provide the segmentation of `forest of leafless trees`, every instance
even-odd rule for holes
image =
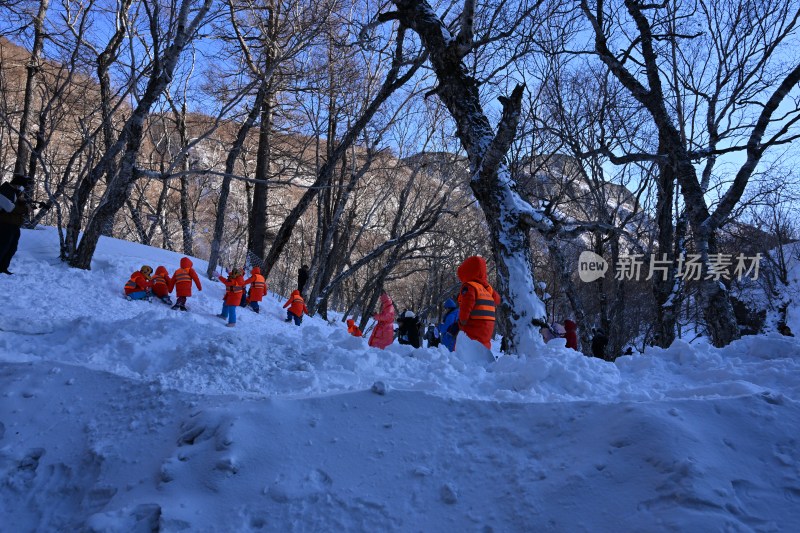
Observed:
[[[469,255],[484,255],[490,264],[492,282],[502,298],[498,328],[512,354],[535,351],[541,326],[569,318],[578,321],[582,349],[588,353],[592,326],[606,331],[611,355],[649,344],[669,346],[676,338],[706,336],[720,347],[751,331],[775,329],[787,307],[787,244],[798,239],[798,138],[800,134],[800,1],[714,0],[464,0],[430,3],[425,0],[0,0],[0,170],[4,182],[16,175],[30,178],[29,196],[42,205],[27,224],[57,226],[60,246],[52,253],[73,268],[88,269],[101,236],[144,243],[208,260],[207,276],[232,266],[260,265],[275,292],[290,293],[300,264],[311,267],[306,299],[312,312],[357,317],[364,328],[383,290],[433,323],[439,319],[442,301],[458,292],[457,266]],[[586,250],[603,257],[611,267],[605,276],[589,282],[580,281],[578,258]],[[762,256],[759,281],[734,276],[737,258]],[[640,256],[642,276],[615,275],[617,266]],[[755,304],[744,296],[755,284],[767,298]],[[700,265],[697,277],[684,276],[687,256]]]

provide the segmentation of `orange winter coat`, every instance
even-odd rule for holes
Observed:
[[[175,288],[177,297],[190,297],[192,294],[192,282],[194,282],[198,290],[202,292],[202,287],[196,272],[192,267],[193,263],[188,257],[183,257],[180,262],[181,268],[175,271],[171,279],[170,292]]]
[[[243,282],[241,277],[232,278],[232,279],[219,276],[219,280],[226,286],[226,291],[224,299],[225,306],[239,306],[243,295],[244,287]]]
[[[124,288],[125,294],[128,295],[132,293],[137,292],[145,291],[151,287],[152,283],[139,271],[135,271],[131,276],[129,280],[126,284]]]
[[[162,298],[166,297],[170,291],[171,278],[169,277],[168,272],[164,266],[158,266],[155,271],[154,275],[151,279],[152,287],[152,291],[157,297]]]
[[[362,337],[362,333],[360,329],[356,326],[353,319],[348,319],[347,322],[348,329],[348,333],[356,337]]]
[[[491,348],[490,342],[494,331],[496,315],[496,308],[500,303],[500,298],[488,282],[486,262],[482,257],[478,256],[467,257],[457,271],[458,276],[463,285],[458,299],[459,307],[459,327],[468,337],[481,343],[488,348]]]
[[[251,277],[244,281],[244,284],[251,284],[248,300],[248,302],[260,302],[267,292],[268,285],[265,279],[262,275],[259,267],[254,267],[251,272]]]
[[[294,315],[299,317],[304,313],[308,314],[308,310],[303,299],[298,290],[292,292],[290,297],[284,305],[283,307],[285,308],[289,307],[289,311]]]

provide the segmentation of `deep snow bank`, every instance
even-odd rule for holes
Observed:
[[[87,525],[91,530],[110,532],[149,531],[153,524],[165,531],[451,531],[459,529],[505,531],[796,531],[800,524],[800,451],[796,439],[800,410],[797,403],[780,395],[760,394],[713,400],[672,400],[607,404],[593,402],[519,403],[450,400],[413,392],[389,391],[384,397],[367,391],[305,399],[240,399],[225,396],[201,397],[78,367],[51,363],[3,364],[0,385],[5,392],[0,413],[4,429],[0,451],[0,509],[6,531],[69,531]]]
[[[25,232],[12,277],[0,276],[0,531],[454,531],[800,531],[798,341],[776,335],[745,338],[722,350],[703,344],[678,343],[610,364],[550,345],[523,358],[503,357],[493,364],[469,364],[447,352],[394,345],[382,352],[347,334],[343,326],[308,317],[300,328],[283,323],[282,299],[271,294],[259,315],[241,309],[237,328],[226,328],[217,316],[223,293],[221,285],[204,280],[204,289],[190,299],[188,313],[175,312],[160,303],[128,302],[120,294],[130,272],[144,263],[176,268],[181,255],[103,238],[91,272],[71,270],[57,260],[57,238],[52,228]],[[387,386],[385,396],[368,391],[378,379]]]
[[[539,352],[522,358],[501,357],[495,364],[469,364],[443,349],[418,349],[394,344],[384,351],[369,348],[364,340],[348,335],[343,324],[330,325],[318,318],[306,318],[300,328],[284,323],[283,299],[271,293],[259,314],[240,308],[237,328],[227,329],[216,315],[221,308],[222,284],[203,279],[204,289],[189,299],[190,313],[179,313],[160,303],[128,302],[119,295],[132,270],[144,263],[175,269],[182,255],[113,239],[102,239],[91,272],[69,269],[56,259],[56,233],[51,228],[25,232],[15,265],[18,275],[0,278],[0,290],[11,296],[4,310],[0,349],[10,361],[51,360],[77,364],[139,379],[156,380],[165,387],[194,393],[300,397],[368,389],[375,380],[388,380],[394,388],[422,391],[446,397],[528,402],[651,400],[670,398],[719,398],[775,390],[799,400],[800,342],[777,335],[747,337],[722,350],[701,343],[690,345],[679,341],[668,350],[650,349],[643,355],[619,358],[613,365],[552,345],[542,346]],[[197,271],[204,271],[204,262],[195,260]]]

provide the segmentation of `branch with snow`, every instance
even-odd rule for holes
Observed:
[[[462,58],[467,55],[472,48],[474,41],[474,26],[475,0],[465,0],[464,7],[461,17],[461,27],[458,35],[452,45],[458,57]]]
[[[509,97],[500,96],[498,99],[504,107],[502,117],[498,125],[497,132],[492,140],[481,161],[477,175],[482,179],[496,175],[498,166],[505,157],[515,137],[520,117],[522,94],[523,96],[524,85],[518,84]]]

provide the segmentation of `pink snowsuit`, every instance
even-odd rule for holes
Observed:
[[[381,311],[372,317],[377,321],[368,342],[369,346],[375,347],[383,349],[392,343],[394,338],[394,327],[395,313],[391,298],[386,293],[382,293],[380,297],[381,303]]]

